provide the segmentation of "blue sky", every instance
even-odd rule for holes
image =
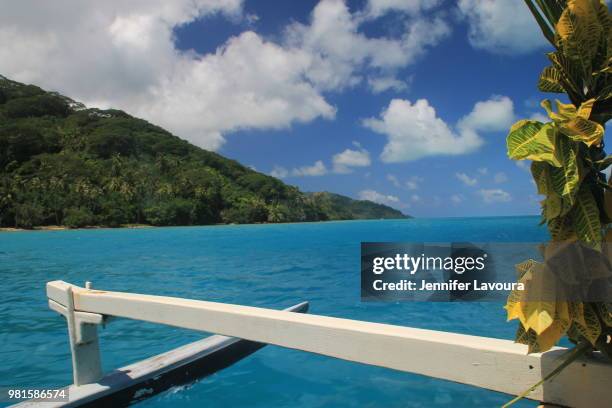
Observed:
[[[508,126],[515,120],[542,112],[537,103],[544,97],[536,89],[537,76],[546,63],[546,45],[521,1],[463,0],[365,0],[345,3],[339,0],[304,1],[202,0],[129,6],[113,1],[95,10],[87,5],[71,8],[62,2],[47,11],[48,19],[43,22],[24,17],[20,6],[7,1],[8,12],[0,21],[0,72],[6,76],[58,90],[93,106],[115,106],[163,126],[198,145],[213,150],[308,191],[329,191],[383,202],[419,217],[538,214],[538,199],[528,171],[506,158],[505,137]],[[16,49],[10,40],[39,50],[40,57]],[[66,21],[73,18],[82,23],[67,28]],[[9,62],[2,53],[12,54]]]

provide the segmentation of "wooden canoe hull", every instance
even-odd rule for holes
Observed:
[[[226,368],[255,352],[267,344],[219,335],[213,335],[206,338],[138,362],[110,372],[96,383],[83,385],[79,387],[69,386],[70,402],[43,403],[30,401],[15,405],[15,407],[43,406],[48,407],[91,407],[126,406],[160,393],[172,387],[188,384]],[[308,310],[308,303],[304,302],[284,310],[305,314]]]

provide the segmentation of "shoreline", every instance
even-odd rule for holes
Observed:
[[[310,221],[303,221],[276,223],[271,223],[267,222],[263,223],[250,223],[246,224],[228,223],[189,225],[176,225],[158,226],[146,224],[126,224],[118,227],[98,226],[91,226],[75,228],[71,228],[66,226],[60,226],[54,225],[34,227],[30,229],[10,227],[0,227],[0,233],[5,232],[30,232],[47,231],[88,230],[111,229],[137,229],[160,228],[176,228],[199,227],[232,226],[250,226],[273,225],[296,224],[330,223],[337,222],[364,221],[397,220],[401,220],[414,219],[414,217],[407,217],[405,218],[389,218],[357,219],[332,220]]]
[[[303,221],[280,223],[258,223],[246,224],[224,223],[213,224],[191,225],[179,225],[157,226],[146,224],[126,224],[118,227],[98,226],[93,226],[74,228],[63,226],[52,225],[35,227],[31,229],[8,227],[0,227],[0,233],[25,232],[53,231],[84,230],[115,229],[133,229],[166,228],[206,227],[225,226],[255,226],[270,225],[301,224],[331,223],[340,222],[363,221],[414,220],[424,218],[410,217],[405,218],[359,219],[331,220],[319,221]],[[477,219],[498,218],[529,217],[538,217],[538,215],[529,215],[508,215],[498,216],[468,217],[436,217],[432,219],[453,219],[457,220],[469,218]]]
[[[26,232],[49,231],[81,230],[109,229],[131,229],[154,228],[160,228],[152,225],[142,224],[127,224],[117,227],[95,226],[80,227],[78,228],[73,228],[65,226],[52,225],[44,226],[40,226],[34,227],[30,229],[23,228],[7,227],[0,227],[0,232]]]

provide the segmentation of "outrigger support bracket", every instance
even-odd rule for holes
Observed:
[[[73,376],[74,385],[77,386],[96,382],[102,378],[103,374],[102,370],[98,335],[97,330],[98,325],[104,324],[106,320],[104,315],[90,312],[75,311],[73,293],[73,286],[62,281],[60,285],[56,284],[51,290],[55,291],[57,296],[53,299],[61,299],[61,303],[55,300],[49,299],[49,307],[53,310],[63,315],[67,321],[71,352],[72,356]],[[91,290],[91,284],[87,281],[86,288]]]

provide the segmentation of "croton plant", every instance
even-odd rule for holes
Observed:
[[[539,74],[538,89],[543,92],[563,94],[553,102],[545,98],[541,103],[549,121],[521,120],[513,125],[507,138],[508,156],[514,160],[531,160],[531,171],[539,194],[545,196],[541,203],[543,223],[547,225],[552,240],[541,248],[544,262],[529,260],[517,265],[518,279],[524,283],[525,290],[512,292],[506,306],[509,320],[519,319],[516,341],[529,346],[529,352],[547,351],[564,336],[585,349],[597,349],[611,358],[612,304],[606,293],[612,294],[612,253],[605,245],[612,240],[612,184],[605,171],[612,163],[612,156],[607,156],[604,150],[605,124],[612,116],[612,20],[604,0],[524,0],[553,48],[547,55],[550,64]],[[572,269],[569,273],[552,260],[564,255],[583,263],[582,267]],[[565,291],[578,284],[585,297],[569,297]],[[593,290],[605,294],[595,301],[588,296]]]

